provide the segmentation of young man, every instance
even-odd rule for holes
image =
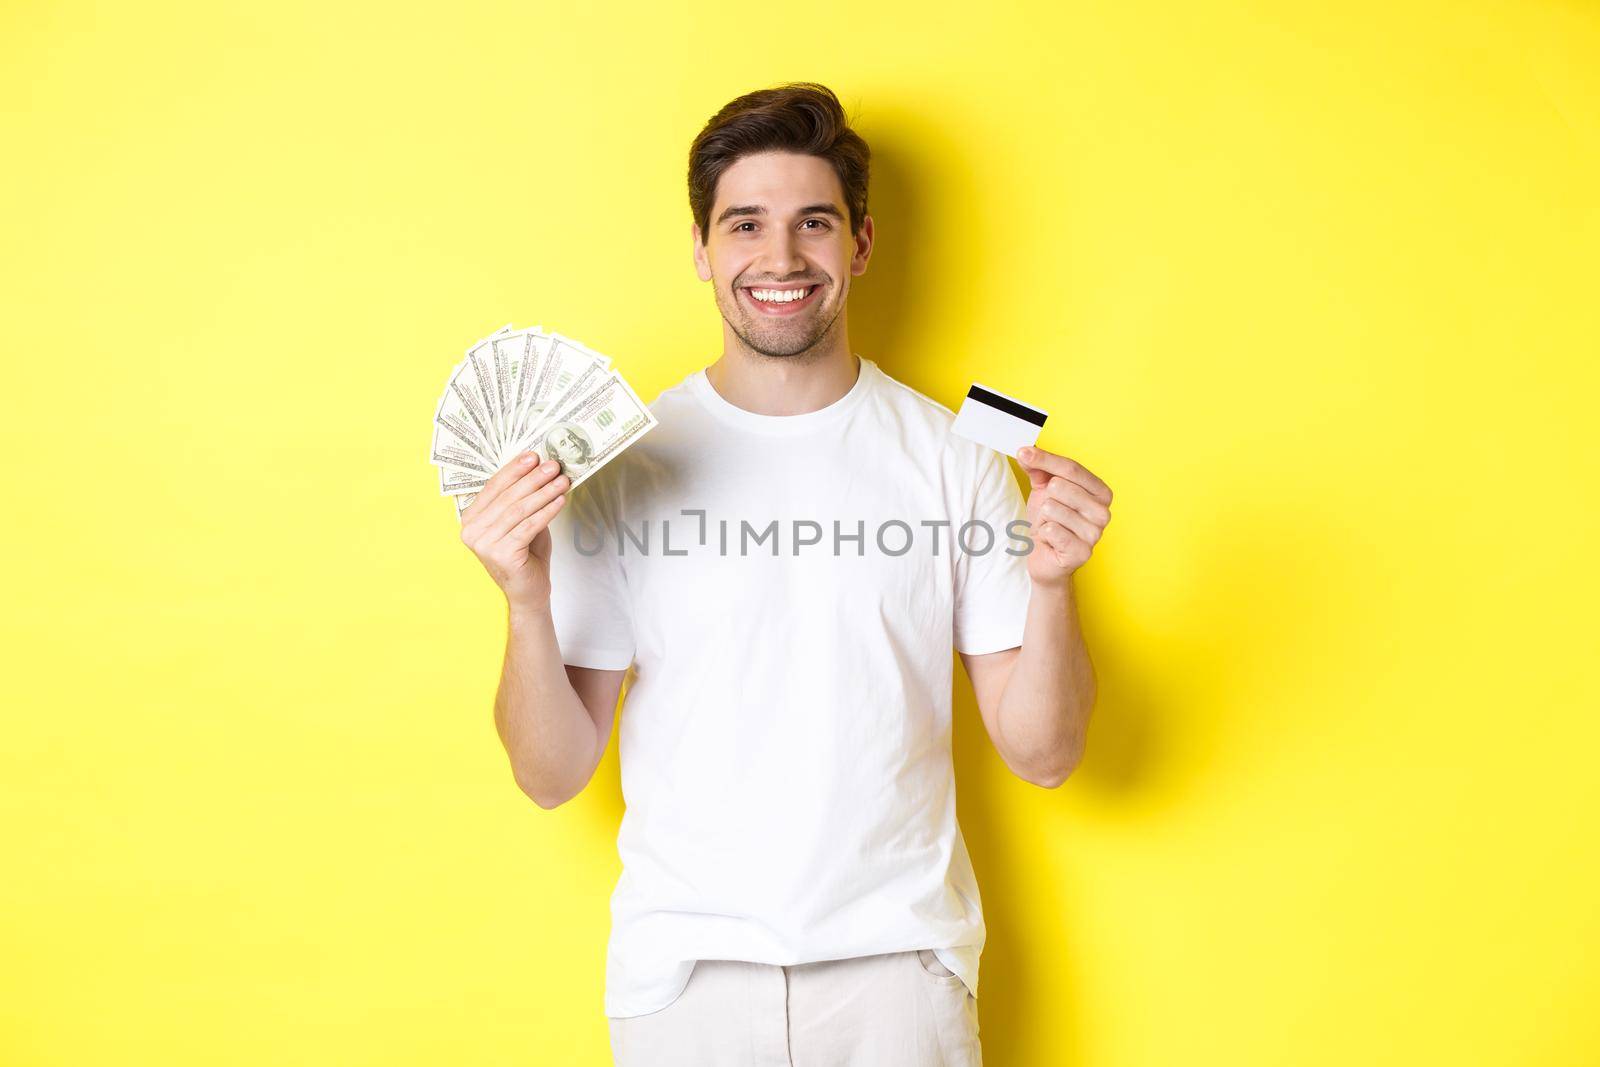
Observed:
[[[1097,687],[1078,623],[1072,580],[1110,519],[1111,490],[1080,464],[1037,448],[1021,456],[1032,487],[1026,506],[1003,455],[949,433],[953,413],[852,352],[846,328],[850,279],[865,273],[874,237],[866,206],[869,153],[829,89],[803,82],[739,97],[713,117],[691,147],[689,177],[695,269],[712,286],[725,326],[721,358],[663,392],[650,407],[660,424],[568,498],[558,464],[524,457],[498,472],[463,516],[463,537],[507,595],[510,630],[495,719],[519,786],[544,808],[580,793],[602,758],[626,670],[634,670],[619,730],[625,812],[617,842],[624,869],[613,894],[605,1002],[616,1063],[630,1065],[979,1064],[977,977],[985,930],[975,876],[957,823],[951,751],[951,648],[961,654],[988,734],[1007,766],[1027,781],[1053,789],[1078,765]]]

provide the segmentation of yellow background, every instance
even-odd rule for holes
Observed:
[[[609,1062],[601,998],[620,799],[614,744],[586,793],[549,813],[517,791],[490,720],[504,627],[500,596],[464,547],[425,453],[432,406],[463,346],[508,321],[563,330],[613,356],[646,399],[717,356],[721,321],[690,263],[684,172],[688,141],[716,108],[743,90],[804,77],[834,86],[874,148],[878,250],[851,306],[854,348],[951,407],[974,378],[1049,409],[1044,445],[1082,460],[1115,488],[1115,520],[1078,584],[1101,689],[1085,765],[1057,792],[1011,778],[988,744],[964,680],[957,685],[959,806],[990,921],[979,1002],[988,1065],[1567,1065],[1600,1061],[1596,617],[1600,16],[1586,3],[1262,3],[721,6],[437,5],[9,3],[0,14],[5,485],[4,744],[0,746],[0,1064],[599,1064]]]

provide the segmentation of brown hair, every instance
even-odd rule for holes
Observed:
[[[864,139],[851,129],[841,103],[831,90],[818,83],[796,82],[748,93],[729,102],[709,120],[694,140],[689,153],[688,183],[691,212],[704,240],[709,237],[709,220],[719,176],[742,156],[767,151],[787,151],[821,157],[832,164],[841,183],[853,233],[858,232],[866,215],[870,151]]]

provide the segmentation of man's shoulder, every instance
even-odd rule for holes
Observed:
[[[880,394],[889,405],[943,427],[954,421],[955,412],[945,405],[890,374],[880,366],[874,363],[881,382]]]
[[[969,439],[950,432],[957,415],[951,408],[880,369],[882,387],[879,391],[899,423],[919,426],[938,446],[936,451],[940,463],[965,478],[980,479],[997,458],[999,454]]]
[[[663,410],[673,409],[693,400],[692,381],[701,372],[697,369],[686,374],[674,384],[663,387],[646,406],[658,417]]]

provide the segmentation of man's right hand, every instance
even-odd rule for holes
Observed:
[[[490,478],[471,505],[462,512],[462,541],[472,550],[504,593],[512,609],[547,606],[551,589],[549,570],[551,539],[547,526],[566,501],[565,491],[571,483],[554,459],[538,465],[538,455],[530,451],[510,461]]]

